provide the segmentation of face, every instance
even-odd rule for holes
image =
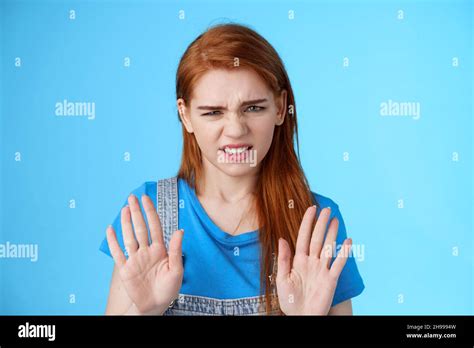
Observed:
[[[238,68],[234,70],[216,69],[210,70],[199,79],[194,89],[192,98],[187,106],[182,99],[178,99],[177,103],[180,115],[187,132],[194,134],[203,156],[205,170],[212,169],[219,170],[230,176],[241,176],[255,173],[271,145],[275,127],[282,124],[285,116],[287,91],[283,91],[276,99],[273,93],[259,76],[252,70]]]

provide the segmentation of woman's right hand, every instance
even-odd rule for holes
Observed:
[[[124,207],[121,212],[121,221],[124,243],[126,249],[128,253],[128,260],[125,256],[118,243],[114,229],[110,225],[107,229],[106,234],[110,251],[118,269],[121,280],[127,293],[140,314],[163,314],[173,300],[177,298],[181,287],[183,277],[182,248],[183,230],[175,231],[170,241],[168,254],[164,244],[161,225],[158,215],[150,198],[146,194],[141,197],[150,230],[151,244],[149,242],[147,226],[143,217],[137,197],[132,194],[128,199],[129,206]],[[136,239],[132,227],[131,218],[135,231]]]

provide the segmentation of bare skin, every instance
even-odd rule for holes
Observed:
[[[253,196],[260,163],[269,150],[275,128],[283,123],[287,109],[285,89],[276,97],[262,79],[253,71],[241,69],[231,71],[216,69],[207,72],[199,79],[194,89],[192,98],[187,105],[183,99],[176,100],[181,119],[188,133],[193,133],[199,145],[203,159],[203,178],[198,184],[198,199],[208,215],[223,231],[235,235],[258,229],[257,220],[252,212]],[[114,259],[115,263],[106,314],[162,314],[173,299],[177,297],[182,281],[182,275],[181,252],[182,232],[174,232],[168,256],[157,235],[161,235],[161,227],[152,203],[148,197],[142,200],[148,221],[156,215],[155,230],[149,232],[156,237],[148,247],[144,238],[146,229],[140,226],[143,219],[137,202],[129,201],[133,225],[141,231],[134,243],[127,207],[122,213],[122,226],[125,244],[130,248],[130,256],[127,261],[116,243]],[[319,248],[322,228],[328,224],[328,217],[319,219],[314,232],[309,231],[308,223],[315,217],[315,211],[309,208],[302,222],[298,237],[296,254],[291,265],[291,256],[287,241],[280,240],[277,281],[277,288],[281,308],[285,314],[312,314],[347,315],[352,314],[351,300],[330,307],[339,275],[347,259],[342,251],[330,269],[327,262],[332,255],[325,256]],[[221,163],[218,159],[220,149],[226,144],[251,144],[257,155],[256,166],[251,166],[247,163]],[[335,240],[337,233],[337,219],[330,222],[326,243]],[[107,237],[112,250],[114,243],[114,234],[109,227]],[[343,251],[347,251],[351,241],[345,240]],[[320,216],[327,214],[324,209]]]
[[[301,315],[327,315],[330,309],[339,276],[347,260],[352,241],[350,239],[346,239],[334,262],[330,265],[331,259],[334,255],[333,244],[336,240],[338,229],[338,218],[331,220],[326,238],[324,237],[331,210],[325,207],[322,211],[313,232],[311,230],[311,225],[316,215],[316,206],[307,209],[300,228],[297,240],[295,255],[292,266],[290,260],[290,249],[288,243],[283,239],[279,239],[278,268],[276,283],[280,306],[283,312],[288,315],[294,314]]]
[[[119,245],[113,228],[109,226],[107,230],[107,239],[115,264],[113,279],[116,283],[112,287],[106,314],[141,314],[162,315],[171,302],[178,297],[178,293],[181,286],[183,274],[182,256],[181,249],[183,234],[182,230],[174,233],[171,239],[168,254],[164,243],[160,221],[152,202],[148,196],[144,195],[142,201],[150,227],[151,245],[148,241],[148,231],[136,197],[132,195],[129,198],[129,207],[122,208],[121,221],[125,246],[129,254],[128,260]],[[133,233],[130,214],[132,219],[136,237]]]

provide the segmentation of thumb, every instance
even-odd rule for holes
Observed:
[[[277,280],[285,280],[289,275],[291,268],[290,261],[291,251],[288,243],[285,239],[281,238],[279,239],[278,252],[278,263],[277,276]]]
[[[179,271],[182,270],[183,265],[182,262],[182,242],[183,238],[184,230],[181,229],[174,232],[170,241],[168,254],[169,258],[169,267],[170,269]]]

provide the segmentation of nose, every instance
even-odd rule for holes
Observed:
[[[232,112],[226,120],[224,127],[224,135],[231,138],[238,138],[243,136],[248,133],[248,126],[246,122],[246,118],[242,115],[236,112]]]

